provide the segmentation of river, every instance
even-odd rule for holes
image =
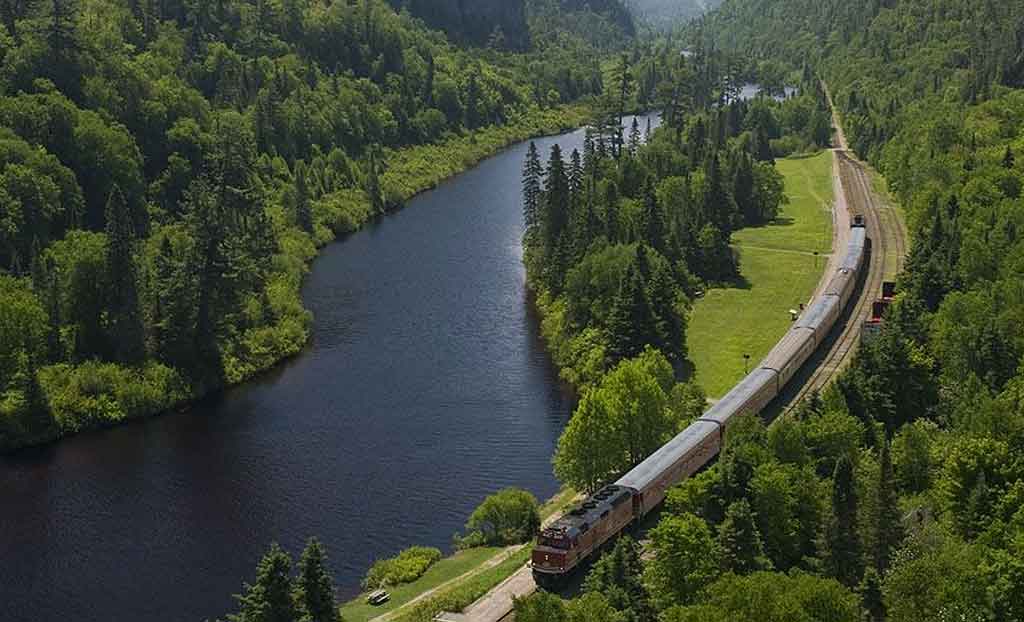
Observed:
[[[314,316],[313,341],[300,356],[257,380],[210,398],[182,413],[135,422],[0,459],[0,616],[5,622],[94,621],[199,621],[224,616],[272,540],[297,556],[307,538],[317,535],[326,545],[341,597],[352,597],[370,563],[415,543],[446,549],[475,506],[489,494],[507,486],[522,486],[543,500],[558,491],[550,460],[573,405],[539,339],[538,321],[528,301],[522,264],[521,170],[527,147],[523,142],[412,200],[408,207],[323,250],[305,284],[302,297]],[[582,147],[582,131],[535,141],[544,155],[556,141],[567,152]]]

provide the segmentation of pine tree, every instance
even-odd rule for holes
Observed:
[[[610,180],[606,185],[604,194],[605,216],[605,234],[610,244],[618,243],[621,239],[621,235],[619,213],[619,202],[620,200],[618,187],[614,180]]]
[[[568,225],[571,211],[571,194],[568,175],[559,145],[555,144],[552,148],[546,175],[542,219],[542,226],[544,234],[544,255],[547,259],[547,283],[550,288],[557,289],[561,282],[564,266],[561,260],[565,258],[566,249],[562,247],[564,234]]]
[[[860,585],[858,590],[861,596],[862,606],[870,622],[882,622],[885,618],[885,610],[882,591],[882,583],[878,572],[874,568],[870,567],[866,569],[863,580]]]
[[[653,184],[649,182],[645,187],[644,196],[644,209],[641,215],[640,228],[643,241],[652,246],[655,250],[664,255],[666,254],[666,228]]]
[[[584,174],[580,151],[574,149],[571,154],[570,159],[570,165],[568,174],[570,191],[577,200],[579,195],[582,191]]]
[[[648,301],[642,276],[635,262],[628,271],[613,302],[608,321],[608,331],[610,338],[609,352],[614,362],[634,357],[642,353],[646,344],[657,344],[657,323]]]
[[[235,596],[241,606],[240,613],[228,616],[229,622],[294,622],[299,618],[293,597],[293,588],[291,576],[291,558],[275,542],[258,564],[255,584],[245,584],[245,594]]]
[[[644,143],[649,144],[651,140],[652,134],[652,124],[651,119],[649,116],[646,121],[646,127],[644,135]]]
[[[334,596],[334,590],[331,578],[326,568],[327,560],[323,547],[317,539],[313,538],[308,543],[299,562],[297,582],[295,588],[295,599],[302,613],[302,622],[341,622]]]
[[[643,565],[641,559],[641,547],[628,535],[620,538],[611,551],[603,555],[594,565],[584,583],[583,590],[587,593],[598,593],[605,596],[612,608],[624,614],[623,622],[642,622],[655,619],[656,615],[651,604],[649,595],[643,581]]]
[[[857,525],[858,502],[855,487],[854,469],[851,461],[845,456],[838,461],[833,474],[832,515],[826,530],[825,542],[826,567],[832,576],[848,587],[855,587],[861,580],[861,545]]]
[[[119,187],[114,186],[106,207],[106,230],[108,239],[106,268],[110,296],[108,304],[109,318],[109,337],[115,360],[127,364],[136,364],[145,358],[145,338],[138,292],[137,273],[134,260],[135,231],[125,198]]]
[[[638,154],[641,141],[641,133],[638,119],[634,117],[632,122],[629,136],[628,147],[629,152],[632,157],[636,157]]]
[[[1010,145],[1007,145],[1005,153],[1002,162],[1002,166],[1006,169],[1013,169],[1015,164],[1015,156],[1012,149]]]
[[[901,539],[901,523],[899,511],[897,506],[898,500],[894,490],[895,475],[891,458],[890,444],[886,439],[881,443],[880,472],[878,487],[877,507],[878,511],[875,533],[875,567],[882,576],[888,569],[892,553],[897,547]]]
[[[772,564],[765,555],[762,539],[756,525],[755,515],[746,499],[741,499],[729,505],[725,514],[725,518],[719,528],[719,548],[721,556],[721,567],[724,572],[732,572],[741,575],[763,570],[771,570]]]
[[[618,95],[616,112],[614,121],[615,129],[613,138],[614,142],[614,154],[616,158],[620,158],[623,150],[623,134],[621,126],[621,121],[625,113],[627,101],[632,92],[634,80],[630,66],[630,58],[628,52],[623,52],[620,60],[620,64],[617,70],[616,80],[619,90]]]
[[[311,203],[310,191],[307,178],[307,167],[304,161],[300,160],[295,163],[295,197],[296,223],[305,233],[312,234],[314,231],[314,224]]]
[[[365,190],[369,197],[375,213],[384,213],[386,206],[380,182],[380,174],[379,167],[378,150],[376,144],[368,150],[368,167]]]
[[[543,191],[542,187],[544,172],[535,142],[530,142],[523,173],[523,211],[527,241],[533,238],[540,223],[540,213]]]

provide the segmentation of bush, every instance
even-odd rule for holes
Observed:
[[[528,492],[515,488],[508,488],[487,498],[473,513],[465,526],[466,534],[461,537],[456,537],[456,546],[461,549],[483,546],[504,546],[528,542],[536,535],[540,527],[539,505],[535,497]]]
[[[415,581],[425,573],[429,567],[441,559],[443,555],[439,549],[430,547],[412,547],[403,551],[396,557],[377,561],[373,564],[363,582],[364,589],[372,589]]]

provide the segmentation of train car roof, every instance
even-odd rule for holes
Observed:
[[[765,385],[775,382],[776,372],[759,367],[749,374],[727,394],[707,411],[701,419],[715,421],[724,425],[736,412],[742,406],[761,391]]]
[[[615,485],[627,487],[640,491],[646,490],[651,484],[664,474],[666,470],[699,445],[706,439],[708,435],[717,433],[718,425],[714,423],[698,420],[692,424],[617,481]]]
[[[840,267],[844,269],[852,270],[856,268],[863,254],[866,243],[866,229],[860,228],[855,228],[851,230],[851,235],[846,254]]]
[[[795,352],[800,351],[808,342],[813,340],[813,330],[799,325],[795,325],[770,352],[761,363],[760,367],[770,370],[780,371],[792,358]]]
[[[543,529],[542,533],[547,536],[557,536],[572,538],[584,533],[607,513],[632,497],[632,491],[620,485],[613,484],[606,486],[580,504],[576,506],[547,527]]]
[[[811,306],[797,322],[796,328],[807,328],[813,330],[817,330],[821,325],[831,311],[840,304],[838,296],[834,294],[829,294],[822,297]]]

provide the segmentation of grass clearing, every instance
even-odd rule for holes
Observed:
[[[381,606],[372,606],[365,602],[365,593],[341,606],[342,618],[348,622],[363,622],[397,609],[419,595],[476,568],[505,549],[498,547],[481,547],[458,552],[433,564],[422,577],[410,583],[387,588],[391,596],[389,602]]]
[[[733,236],[734,245],[740,252],[742,281],[729,287],[711,289],[705,297],[695,302],[688,327],[688,344],[690,357],[696,368],[695,376],[710,398],[720,398],[745,376],[744,354],[750,354],[751,368],[761,360],[786,332],[791,324],[789,312],[811,296],[827,263],[826,253],[831,252],[832,222],[830,213],[832,197],[832,152],[824,151],[812,157],[778,160],[778,169],[784,176],[790,204],[785,206],[776,222],[766,226],[742,230]],[[822,256],[815,258],[813,252],[820,252]]]

